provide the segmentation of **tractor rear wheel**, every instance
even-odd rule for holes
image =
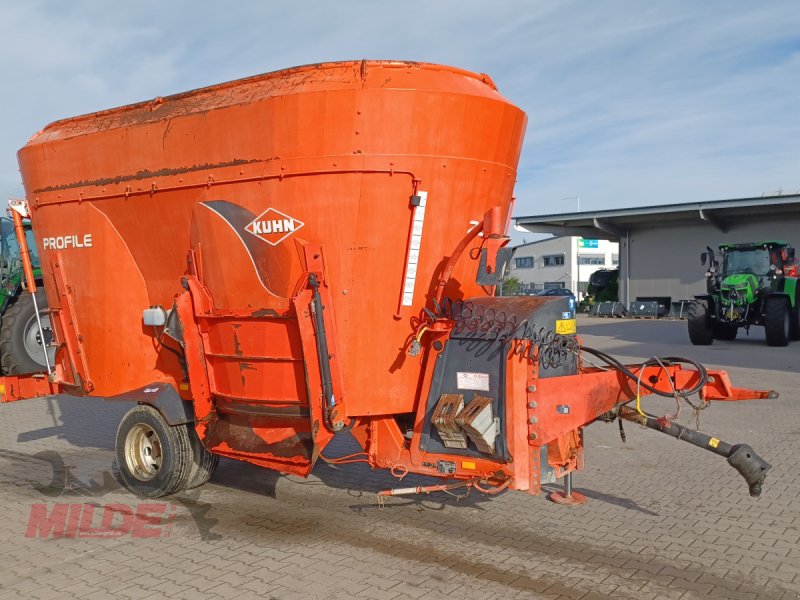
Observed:
[[[45,352],[47,351],[52,366],[54,355],[54,348],[48,347],[53,338],[52,329],[44,290],[40,289],[35,293],[38,307],[44,341],[39,331],[33,297],[29,292],[22,292],[2,316],[2,326],[0,330],[0,362],[4,374],[18,375],[41,372],[46,372]]]
[[[706,301],[695,301],[690,304],[687,314],[689,338],[693,345],[709,345],[713,343],[714,335],[709,315],[708,305]]]
[[[193,471],[193,449],[186,424],[170,426],[156,409],[148,405],[137,405],[124,415],[118,428],[115,446],[115,454],[121,480],[129,490],[140,497],[157,498],[178,492],[185,488]]]
[[[726,341],[735,340],[738,332],[738,326],[734,324],[728,323],[714,322],[712,325],[714,339]]]
[[[784,297],[768,297],[765,302],[764,321],[766,341],[769,346],[784,346],[788,345],[790,337],[790,314],[789,305]]]

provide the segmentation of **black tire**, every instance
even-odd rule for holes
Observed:
[[[770,346],[784,346],[788,345],[790,337],[790,305],[784,297],[777,296],[765,298],[764,321],[766,342]]]
[[[156,409],[147,405],[138,405],[125,414],[119,425],[116,438],[115,453],[121,480],[128,489],[138,496],[146,498],[157,498],[173,494],[185,488],[191,473],[193,464],[193,450],[186,425],[170,426]]]
[[[19,375],[42,372],[46,372],[46,365],[44,355],[46,349],[42,348],[34,306],[33,296],[24,290],[2,316],[2,327],[0,327],[0,363],[4,374]],[[39,308],[39,315],[45,335],[45,344],[52,342],[52,332],[46,296],[43,288],[36,291],[36,302]],[[55,348],[47,348],[52,363]]]
[[[713,322],[712,327],[713,335],[716,340],[730,341],[736,339],[739,327],[734,324],[717,322]]]
[[[790,309],[790,336],[791,340],[800,340],[800,292],[798,292],[796,296],[794,309]]]
[[[184,489],[193,489],[206,483],[211,477],[218,466],[219,456],[210,452],[204,447],[195,430],[194,423],[190,423],[186,425],[192,449],[192,456],[193,460],[192,465],[188,479]]]
[[[707,301],[695,301],[690,304],[687,314],[688,331],[690,340],[693,345],[712,345],[714,336],[708,309]]]

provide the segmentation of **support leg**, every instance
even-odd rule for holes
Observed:
[[[552,492],[548,497],[551,501],[561,505],[574,506],[580,505],[586,503],[586,497],[579,493],[573,491],[572,480],[573,472],[568,472],[564,477],[564,487],[563,491]]]

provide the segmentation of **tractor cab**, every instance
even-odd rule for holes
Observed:
[[[796,276],[797,266],[795,262],[795,249],[784,242],[772,241],[759,243],[722,245],[720,249],[723,256],[723,266],[722,275],[724,279],[733,276],[745,274],[752,274],[760,279],[761,287],[769,287],[776,288],[781,287],[769,282],[775,282],[786,276]]]
[[[19,293],[22,277],[22,264],[19,245],[16,236],[12,220],[3,216],[0,220],[0,316],[13,298]],[[31,260],[35,277],[40,278],[39,259],[30,223],[25,221],[24,225],[28,246],[31,253]]]

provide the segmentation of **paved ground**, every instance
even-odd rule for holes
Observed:
[[[682,354],[727,368],[738,385],[776,389],[783,395],[776,401],[715,405],[702,414],[701,428],[731,442],[746,441],[774,465],[762,498],[749,498],[744,483],[724,460],[651,431],[627,427],[628,444],[620,443],[616,425],[595,424],[587,429],[587,470],[575,477],[576,488],[590,498],[588,505],[572,510],[514,491],[489,500],[474,495],[459,501],[443,494],[420,500],[395,499],[379,510],[374,492],[393,483],[389,476],[354,465],[339,467],[320,465],[309,480],[281,476],[240,463],[224,461],[209,485],[150,507],[120,489],[113,478],[112,451],[115,429],[125,407],[89,399],[58,397],[0,406],[0,597],[5,598],[393,598],[663,598],[800,599],[800,375],[800,343],[785,349],[766,348],[759,333],[738,342],[693,349],[686,340],[685,323],[581,319],[579,331],[587,344],[630,358]],[[43,508],[52,520],[59,503],[68,529],[81,530],[80,519],[89,514],[84,532],[101,522],[104,509],[115,518],[106,523],[125,534],[111,538],[59,538],[28,530],[32,512]],[[344,438],[330,454],[349,452],[353,442]],[[159,511],[165,511],[171,525],[161,526]],[[125,509],[143,515],[133,524]],[[649,403],[655,411],[669,406]]]

